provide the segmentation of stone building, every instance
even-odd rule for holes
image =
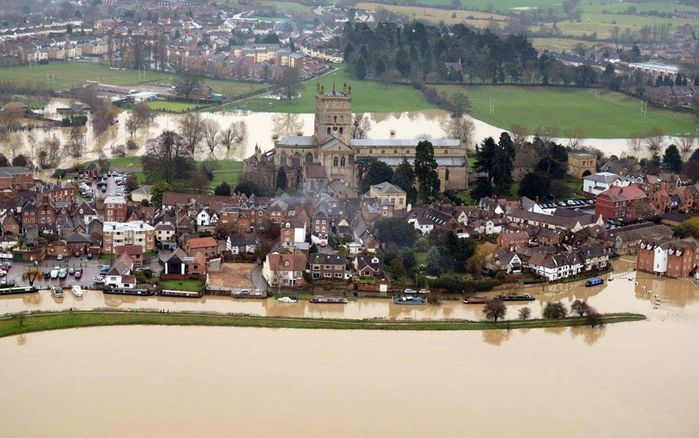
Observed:
[[[568,155],[568,168],[567,170],[570,175],[580,179],[597,172],[597,159],[596,155],[588,153],[572,153]]]
[[[290,189],[311,192],[323,191],[331,182],[338,181],[350,187],[357,187],[357,159],[372,157],[384,162],[394,169],[406,158],[412,165],[415,155],[415,149],[420,140],[414,139],[352,139],[352,89],[345,84],[340,92],[333,84],[333,90],[327,91],[319,83],[316,88],[316,109],[314,123],[314,134],[310,136],[291,136],[280,139],[271,151],[264,153],[257,147],[254,155],[244,161],[244,177],[250,178],[259,183],[268,183],[275,180],[279,167],[287,173],[287,185]],[[468,164],[466,158],[466,147],[457,139],[439,139],[431,141],[437,163],[441,189],[464,190],[468,188]]]

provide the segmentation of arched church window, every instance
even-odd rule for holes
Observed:
[[[445,181],[449,181],[449,169],[445,169]]]
[[[344,167],[346,165],[346,161],[345,157],[342,157],[341,160],[341,167]]]
[[[338,157],[334,157],[333,160],[333,166],[336,167],[338,166]]]
[[[306,164],[309,164],[313,162],[313,156],[310,152],[306,154],[305,159]]]
[[[331,134],[331,129],[329,126],[327,129],[327,134]]]
[[[343,127],[340,127],[339,129],[339,133],[342,134],[343,134]]]
[[[334,123],[337,123],[337,116],[334,116]]]

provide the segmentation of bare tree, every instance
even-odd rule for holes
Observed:
[[[126,118],[125,127],[127,133],[132,137],[134,136],[140,127],[140,123],[137,117],[133,114],[132,114]]]
[[[7,138],[7,135],[12,131],[18,128],[21,124],[21,120],[25,112],[24,108],[17,108],[9,107],[11,108],[6,108],[0,111],[0,133],[2,133],[4,138]]]
[[[144,103],[139,103],[134,106],[132,112],[132,116],[142,125],[151,123],[155,118],[155,112],[148,106]]]
[[[545,144],[549,144],[553,139],[558,137],[560,130],[558,126],[550,125],[545,126],[541,126],[537,129],[536,134]]]
[[[272,116],[273,131],[273,135],[280,137],[292,136],[303,129],[304,121],[300,118],[298,114],[286,114],[280,113]]]
[[[248,136],[248,129],[246,121],[242,120],[237,121],[232,123],[234,135],[234,143],[240,145],[244,144],[247,140]]]
[[[165,131],[156,138],[149,141],[147,145],[145,155],[141,157],[142,166],[148,180],[152,182],[163,181],[171,185],[176,179],[188,179],[195,167],[191,150],[182,138],[176,133],[172,131]]]
[[[678,136],[680,141],[679,148],[683,161],[687,161],[687,160],[691,154],[695,144],[696,140],[696,136],[692,133],[683,133]]]
[[[512,141],[517,148],[522,146],[526,140],[528,132],[527,128],[521,125],[512,125],[510,129]]]
[[[286,67],[278,77],[274,79],[273,84],[274,89],[284,98],[290,103],[292,100],[303,87],[301,75],[297,69],[290,67]]]
[[[640,160],[640,156],[642,149],[642,135],[638,133],[631,133],[627,141],[627,146],[629,149],[630,154]]]
[[[579,315],[581,317],[585,315],[589,310],[590,308],[588,304],[586,302],[582,301],[576,299],[572,304],[571,307],[571,313],[575,313]]]
[[[58,167],[60,160],[60,154],[61,146],[60,141],[56,138],[46,138],[36,146],[36,158],[39,169],[49,169]]]
[[[215,149],[219,143],[219,138],[220,124],[214,120],[210,119],[204,120],[204,139],[209,149],[212,154],[214,153]]]
[[[202,140],[204,135],[204,123],[200,113],[189,113],[179,121],[179,134],[184,140],[185,144],[193,155],[196,151],[198,146]]]
[[[519,319],[524,320],[530,319],[529,318],[531,314],[531,309],[528,307],[524,307],[520,309],[518,313],[519,317]]]
[[[495,299],[488,300],[483,309],[483,311],[487,319],[492,320],[496,323],[498,319],[503,319],[507,313],[507,309],[504,303],[500,299],[495,298]]]
[[[188,71],[182,74],[178,80],[175,87],[177,94],[183,95],[187,98],[202,84],[198,76],[194,72]]]
[[[361,114],[355,114],[352,125],[351,132],[351,139],[366,139],[369,131],[371,130],[371,123],[367,115]]]
[[[231,124],[230,126],[221,132],[219,141],[221,146],[225,148],[228,153],[232,147],[234,143],[235,138],[233,125]]]
[[[8,141],[7,141],[10,160],[14,160],[14,158],[18,156],[23,147],[22,138],[18,135],[10,135]]]
[[[84,138],[83,134],[79,126],[72,126],[70,132],[70,138],[67,147],[69,155],[74,158],[81,158],[83,154],[85,145]]]
[[[201,169],[195,171],[190,182],[192,187],[196,193],[201,193],[207,189],[209,185],[209,180],[206,171]]]
[[[459,139],[462,145],[468,147],[472,144],[475,133],[475,125],[470,119],[463,117],[458,118],[451,118],[442,123],[442,128],[449,138]]]
[[[578,127],[574,127],[564,130],[564,137],[568,137],[568,145],[571,149],[576,150],[583,146],[583,142],[585,138],[585,134],[582,128]]]
[[[650,130],[644,134],[643,141],[647,149],[652,155],[657,154],[661,151],[664,145],[665,139],[665,135],[661,128],[655,127]]]

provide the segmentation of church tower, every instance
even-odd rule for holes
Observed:
[[[332,91],[325,91],[324,85],[317,84],[316,95],[316,108],[314,126],[314,134],[316,145],[322,145],[335,137],[349,145],[352,122],[351,101],[351,88],[344,83],[342,91],[336,90],[336,85],[333,79],[333,87]]]

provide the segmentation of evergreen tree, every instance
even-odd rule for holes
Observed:
[[[386,163],[377,160],[371,163],[366,173],[366,176],[361,181],[360,186],[360,190],[363,194],[368,191],[371,185],[381,184],[380,183],[392,181],[393,175],[393,171]]]
[[[366,78],[367,74],[367,66],[364,57],[359,57],[355,67],[355,73],[356,77],[360,80],[364,80]]]
[[[414,204],[417,198],[417,191],[415,185],[415,172],[405,157],[401,164],[396,169],[393,174],[392,183],[405,191],[406,195],[407,203]]]
[[[475,170],[479,172],[484,172],[488,175],[487,179],[489,184],[492,182],[493,176],[493,169],[496,157],[497,149],[497,145],[492,137],[488,137],[482,141],[480,148],[477,148],[477,159],[474,166]]]
[[[343,54],[343,58],[346,64],[349,62],[353,53],[355,49],[354,45],[350,42],[348,42],[345,47]]]
[[[679,172],[682,170],[683,164],[678,148],[673,144],[666,148],[663,158],[663,167],[674,172]]]
[[[374,70],[374,75],[377,79],[378,78],[382,77],[386,72],[387,68],[386,63],[383,58],[379,58],[377,62],[376,63]]]
[[[541,172],[533,172],[525,175],[520,184],[519,192],[519,196],[525,196],[533,200],[534,200],[538,197],[542,199],[549,197],[549,189],[550,179]]]
[[[281,167],[280,167],[277,174],[276,185],[276,189],[278,189],[282,191],[286,191],[288,185],[287,176],[285,170]]]
[[[414,164],[416,177],[419,184],[419,198],[424,204],[429,203],[439,190],[439,181],[437,171],[438,166],[434,156],[434,149],[431,142],[424,140],[419,142],[416,148],[415,159]]]
[[[678,73],[675,79],[675,85],[678,86],[682,86],[683,84],[683,78],[682,74],[678,72]]]
[[[492,196],[493,191],[492,186],[488,179],[484,177],[477,177],[476,182],[471,190],[471,198],[476,202],[483,198]]]
[[[495,192],[500,196],[506,196],[510,195],[511,187],[513,183],[513,164],[515,156],[515,148],[510,136],[507,132],[503,132],[500,137],[495,158],[493,173],[493,177],[495,188]]]

